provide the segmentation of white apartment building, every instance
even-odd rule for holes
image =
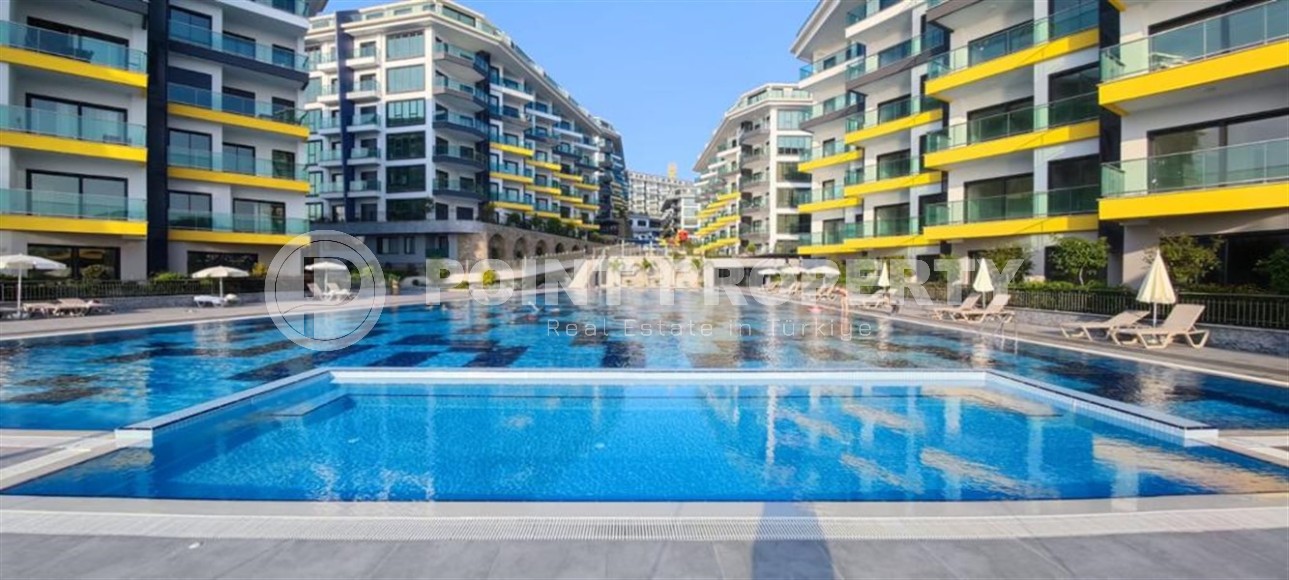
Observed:
[[[429,257],[480,259],[497,253],[485,235],[485,222],[532,229],[583,240],[613,218],[613,199],[625,200],[621,139],[608,123],[591,115],[510,39],[478,13],[454,2],[397,2],[315,18],[306,44],[318,63],[309,81],[309,112],[316,129],[309,142],[310,213],[317,227],[335,228],[361,236],[383,262],[418,270]]]
[[[325,1],[270,0],[238,1],[158,0],[68,1],[6,0],[0,3],[0,49],[0,174],[5,182],[0,190],[0,253],[30,253],[68,264],[71,275],[138,280],[160,271],[190,272],[217,264],[249,270],[257,263],[268,264],[283,245],[308,232],[304,203],[308,188],[300,162],[307,132],[298,109],[308,71],[303,53],[307,16],[321,9]]]
[[[693,168],[700,176],[698,183],[701,208],[697,214],[701,226],[694,233],[697,248],[704,253],[712,252],[718,255],[788,253],[795,251],[798,244],[798,232],[805,228],[794,203],[808,189],[810,176],[798,170],[798,163],[807,152],[810,136],[800,125],[809,113],[810,94],[789,83],[769,83],[743,94],[725,114]]]
[[[693,189],[693,182],[677,178],[634,171],[627,171],[629,185],[628,202],[631,213],[647,215],[654,218],[661,218],[663,214],[663,202],[676,194],[680,190]]]

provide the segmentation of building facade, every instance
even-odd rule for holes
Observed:
[[[800,252],[807,255],[933,258],[945,255],[965,260],[989,248],[1020,246],[1032,262],[1031,276],[1051,278],[1050,249],[1061,237],[1106,238],[1113,257],[1106,280],[1135,286],[1144,275],[1147,254],[1167,235],[1222,236],[1228,256],[1225,279],[1272,249],[1289,245],[1289,186],[1285,182],[1289,59],[1284,2],[1111,2],[1107,0],[1054,0],[1035,2],[874,0],[866,2],[821,2],[801,30],[792,50],[808,62],[800,85],[816,96],[810,119],[802,124],[813,133],[814,149],[802,169],[812,173],[812,194],[799,210],[812,216]],[[1258,248],[1257,256],[1229,254],[1234,247]]]
[[[694,232],[695,244],[701,252],[720,255],[790,253],[798,247],[798,233],[806,228],[796,208],[797,199],[810,189],[810,176],[799,169],[799,164],[808,151],[810,135],[800,124],[808,117],[811,95],[791,84],[770,83],[743,94],[725,114],[693,168],[700,175],[697,184],[701,208],[698,212],[699,228]]]
[[[309,15],[321,9],[326,1],[282,0],[227,1],[167,0],[60,1],[8,0],[0,4],[5,33],[0,40],[0,174],[6,182],[0,193],[0,253],[30,253],[68,264],[72,277],[140,279],[161,271],[190,272],[217,264],[247,269],[269,263],[282,246],[308,231],[304,205],[308,187],[301,163],[307,131],[299,107],[309,68],[303,50]]]
[[[662,206],[661,236],[671,239],[683,231],[688,235],[699,228],[699,221],[697,215],[700,210],[697,189],[694,185],[688,188],[678,190],[664,200]]]
[[[628,197],[630,212],[637,214],[641,214],[660,219],[663,214],[663,205],[665,201],[675,195],[679,191],[693,188],[692,182],[674,177],[644,173],[635,171],[628,171],[629,191]]]
[[[491,256],[485,223],[537,230],[574,239],[588,239],[618,215],[625,216],[625,173],[621,139],[611,125],[587,112],[512,40],[480,14],[458,4],[415,2],[389,4],[313,18],[306,47],[315,63],[307,91],[309,119],[315,130],[309,140],[310,215],[316,228],[331,228],[361,236],[384,264],[416,270],[422,268],[426,258],[480,259]]]

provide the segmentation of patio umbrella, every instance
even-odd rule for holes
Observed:
[[[304,267],[306,271],[317,272],[322,272],[322,288],[325,289],[327,284],[327,272],[332,271],[343,271],[348,273],[348,267],[341,263],[327,260],[320,260]]]
[[[238,269],[225,266],[217,266],[197,271],[190,276],[195,279],[214,278],[219,279],[219,293],[220,297],[224,296],[223,278],[239,278],[249,276],[248,272]]]
[[[23,254],[0,256],[0,270],[17,270],[17,285],[16,296],[17,312],[19,317],[23,317],[22,304],[22,279],[26,270],[62,270],[68,268],[65,264],[44,258]]]
[[[771,276],[778,275],[781,271],[769,268],[768,268],[766,269],[762,269],[757,272],[758,275],[767,276]]]
[[[1164,260],[1162,255],[1156,254],[1149,271],[1138,292],[1137,301],[1152,304],[1152,326],[1157,325],[1157,305],[1162,304],[1174,304],[1177,300],[1176,294],[1170,280]]]
[[[982,294],[987,294],[995,291],[992,281],[988,271],[988,267],[986,261],[982,258],[979,263],[977,274],[973,282],[972,289]]]
[[[799,275],[807,271],[799,266],[795,265],[788,265],[780,269],[779,273],[792,276]]]
[[[834,276],[839,275],[840,271],[835,267],[831,265],[821,265],[810,268],[808,272],[815,275]]]
[[[883,262],[881,270],[877,282],[877,286],[881,288],[889,288],[891,285],[888,264],[887,262]]]

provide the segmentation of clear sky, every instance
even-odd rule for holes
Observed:
[[[461,0],[464,5],[481,12],[510,36],[591,112],[608,120],[623,134],[627,164],[630,169],[662,174],[673,160],[681,177],[693,178],[692,166],[723,114],[741,93],[765,82],[795,82],[800,63],[789,52],[797,30],[816,4],[815,0]],[[388,3],[376,0],[330,0],[327,10],[352,9]]]

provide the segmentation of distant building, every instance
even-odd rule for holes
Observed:
[[[656,219],[661,219],[664,213],[663,206],[664,201],[675,194],[677,190],[693,190],[694,186],[692,182],[670,176],[656,175],[633,171],[628,171],[629,187],[628,203],[630,212],[634,214],[644,214]]]

